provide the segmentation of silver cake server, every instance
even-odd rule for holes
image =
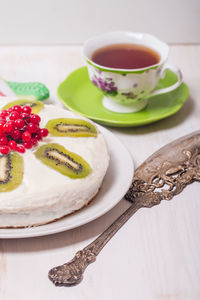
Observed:
[[[136,169],[134,176],[132,185],[124,198],[128,200],[133,204],[120,216],[95,240],[82,250],[77,252],[72,260],[60,266],[55,267],[50,270],[48,274],[49,279],[57,286],[70,286],[75,285],[81,282],[85,270],[88,265],[96,260],[96,257],[106,244],[112,237],[136,211],[143,207],[150,208],[155,205],[159,204],[163,200],[171,200],[174,196],[178,194],[189,184],[195,181],[200,181],[200,130],[176,140],[160,149],[147,159],[141,166]]]

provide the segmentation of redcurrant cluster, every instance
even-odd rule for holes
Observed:
[[[39,125],[41,119],[39,115],[31,113],[31,106],[26,106],[22,107],[18,105],[12,107],[2,111],[0,114],[0,154],[6,154],[10,151],[17,151],[21,153],[25,153],[25,149],[31,149],[32,147],[37,145],[40,140],[48,135],[48,130],[45,128],[40,128]]]

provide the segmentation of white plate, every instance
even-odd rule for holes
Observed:
[[[87,223],[101,216],[107,212],[117,204],[123,197],[127,191],[131,184],[134,172],[133,162],[131,157],[128,151],[118,139],[108,130],[101,126],[97,125],[104,135],[106,139],[108,146],[110,154],[110,162],[108,170],[105,177],[101,188],[99,192],[92,202],[88,206],[73,214],[65,217],[55,222],[45,225],[40,226],[21,229],[0,229],[0,238],[23,238],[40,236],[47,235],[60,232],[74,228]]]

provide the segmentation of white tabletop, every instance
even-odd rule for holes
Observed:
[[[193,300],[200,299],[200,261],[199,257],[200,249],[200,203],[199,199],[200,183],[193,183],[171,201],[164,201],[158,206],[148,209],[142,209],[133,216],[112,239],[100,253],[95,263],[91,264],[85,272],[84,279],[80,285],[73,287],[55,287],[48,279],[47,275],[50,268],[68,261],[80,250],[106,229],[106,227],[130,205],[127,201],[123,200],[107,214],[88,224],[69,231],[49,236],[28,239],[0,240],[0,300],[38,300],[42,299],[49,300],[80,300],[130,300],[180,300],[184,299]],[[135,128],[109,128],[123,143],[131,153],[136,167],[152,153],[165,144],[183,135],[199,129],[200,119],[200,46],[171,46],[170,59],[180,67],[183,73],[185,82],[189,85],[190,91],[189,99],[178,113],[164,120],[147,126]],[[49,102],[62,106],[56,95],[57,86],[71,71],[83,65],[79,47],[0,47],[0,53],[1,63],[0,74],[3,78],[15,81],[41,81],[49,87],[51,94]]]

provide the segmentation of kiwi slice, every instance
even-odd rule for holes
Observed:
[[[0,192],[5,192],[10,191],[14,189],[19,186],[22,180],[23,176],[23,158],[17,153],[8,153],[10,154],[0,156]]]
[[[52,135],[57,136],[64,136],[83,137],[96,137],[97,135],[97,131],[94,125],[86,121],[81,119],[64,118],[61,118],[57,119],[53,119],[49,121],[46,125],[46,127]]]
[[[33,154],[40,160],[45,164],[54,169],[62,174],[71,178],[81,178],[85,177],[90,174],[91,170],[91,169],[88,163],[80,156],[74,153],[69,151],[64,147],[58,144],[54,143],[51,143],[43,145]]]
[[[36,113],[35,114],[39,113],[42,108],[43,110],[44,105],[40,102],[35,100],[26,100],[22,99],[24,100],[17,100],[9,103],[2,108],[2,110],[4,110],[9,108],[15,105],[19,105],[23,107],[24,106],[30,106],[32,109],[32,113]]]

